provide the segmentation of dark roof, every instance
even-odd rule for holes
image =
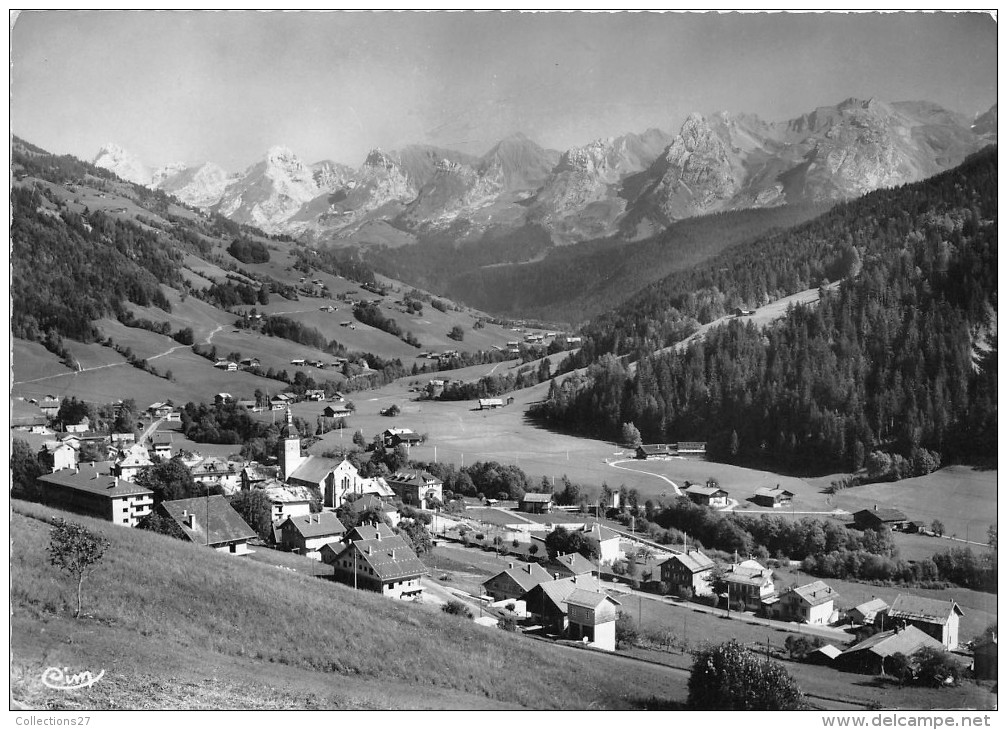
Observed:
[[[256,534],[230,505],[225,497],[218,495],[208,497],[201,497],[161,502],[160,508],[180,526],[185,534],[195,543],[214,545],[255,538]],[[195,528],[189,528],[183,516],[187,512],[195,517]],[[207,516],[210,527],[207,531]]]
[[[665,444],[641,444],[636,448],[646,454],[670,453],[669,445]]]
[[[502,576],[506,575],[512,580],[523,590],[527,592],[540,583],[551,581],[552,577],[549,572],[545,570],[536,563],[531,563],[524,566],[510,568],[495,575],[483,583],[483,585]]]
[[[597,570],[597,566],[591,561],[579,553],[572,553],[558,556],[552,561],[548,565],[558,564],[565,568],[574,574],[579,574],[590,573]]]
[[[888,612],[889,618],[899,618],[909,620],[918,620],[943,625],[947,623],[954,611],[963,616],[963,611],[953,599],[945,601],[909,595],[899,594],[896,598]]]
[[[401,469],[386,478],[387,483],[408,484],[420,487],[424,487],[434,483],[440,483],[440,480],[431,474],[423,470],[405,469]]]
[[[685,489],[686,494],[697,494],[711,497],[720,494],[726,496],[728,492],[718,487],[709,487],[702,485],[696,485],[694,484]]]
[[[909,519],[902,511],[892,508],[879,508],[874,510],[864,509],[853,514],[855,520],[864,516],[871,516],[882,522],[903,522]]]
[[[287,517],[283,524],[289,523],[303,538],[314,538],[341,534],[345,532],[345,528],[333,512],[322,512],[312,514]]]
[[[383,581],[400,579],[406,577],[423,575],[429,572],[422,562],[399,536],[389,539],[361,540],[353,543],[348,549],[356,549],[361,559],[374,570],[375,574]]]
[[[110,474],[110,462],[96,462],[93,467],[86,463],[82,464],[76,469],[65,469],[49,474],[45,474],[38,477],[39,481],[49,484],[67,487],[80,491],[112,498],[134,495],[153,495],[151,490],[120,478],[115,477]]]
[[[693,573],[697,573],[711,569],[715,566],[714,560],[697,550],[691,550],[687,553],[676,554],[661,563],[673,561],[678,562]]]
[[[901,653],[908,656],[923,646],[943,647],[942,643],[912,625],[897,631],[880,632],[845,650],[841,655],[845,657],[855,653],[866,651],[881,657],[886,657],[896,653]]]
[[[787,490],[773,487],[763,487],[756,490],[755,494],[758,496],[766,496],[775,498],[780,497],[780,498],[793,497],[793,493]]]
[[[376,526],[366,525],[361,525],[351,529],[344,537],[344,541],[361,541],[374,539],[378,537],[385,538],[393,537],[395,534],[385,523],[380,523]]]
[[[551,502],[553,498],[551,494],[528,492],[521,498],[520,502],[539,503],[547,503]]]
[[[355,500],[346,503],[346,507],[352,512],[356,514],[372,509],[380,511],[393,511],[394,507],[385,502],[379,497],[373,494],[367,493]]]

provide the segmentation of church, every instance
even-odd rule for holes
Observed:
[[[372,494],[381,498],[393,498],[395,493],[382,477],[366,478],[360,476],[358,471],[349,460],[301,454],[300,436],[293,424],[293,417],[288,407],[286,414],[286,423],[281,431],[281,443],[279,456],[281,480],[291,485],[317,488],[322,496],[323,507],[334,509],[342,505],[349,495],[361,495]]]

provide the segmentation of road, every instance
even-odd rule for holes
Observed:
[[[14,382],[13,385],[19,385],[39,382],[71,376],[81,373],[122,366],[129,365],[126,361],[79,369],[66,373],[62,373],[39,378]],[[145,358],[148,362],[155,359],[163,357],[180,349],[188,349],[192,346],[186,345],[176,345],[160,353]],[[222,324],[213,329],[205,339],[205,344],[211,344],[213,336],[219,331],[224,328]]]
[[[661,480],[669,484],[674,489],[676,496],[681,496],[683,493],[677,484],[668,478],[663,476],[639,469],[632,469],[623,466],[619,466],[620,463],[633,463],[633,460],[618,460],[610,461],[606,458],[605,463],[613,468],[645,474]]]

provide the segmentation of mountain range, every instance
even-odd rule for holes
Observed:
[[[213,210],[235,221],[317,242],[400,245],[432,232],[447,232],[457,242],[477,240],[491,229],[516,230],[530,224],[546,230],[556,245],[613,236],[629,241],[650,237],[678,220],[721,211],[829,202],[853,198],[872,190],[922,179],[960,163],[967,155],[996,140],[997,105],[973,120],[927,101],[890,102],[852,98],[782,122],[768,122],[749,114],[690,114],[675,136],[657,129],[599,140],[561,152],[545,149],[520,133],[507,137],[481,157],[427,145],[410,145],[395,151],[372,150],[357,169],[328,160],[308,165],[289,149],[278,145],[242,173],[229,174],[212,162],[192,167],[173,163],[154,172],[116,144],[105,145],[93,162],[125,179],[169,192],[190,205]]]

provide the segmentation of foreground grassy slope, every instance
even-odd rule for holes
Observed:
[[[73,517],[112,541],[105,561],[85,587],[85,618],[72,620],[73,591],[66,577],[47,564],[48,520],[60,511],[14,500],[11,528],[12,675],[14,698],[35,707],[434,707],[635,708],[655,697],[665,701],[683,701],[686,676],[617,658],[547,645],[442,614],[432,607],[398,602],[238,558],[210,553],[196,546],[86,518]],[[107,671],[101,682],[72,696],[42,688],[36,680],[47,665]]]

